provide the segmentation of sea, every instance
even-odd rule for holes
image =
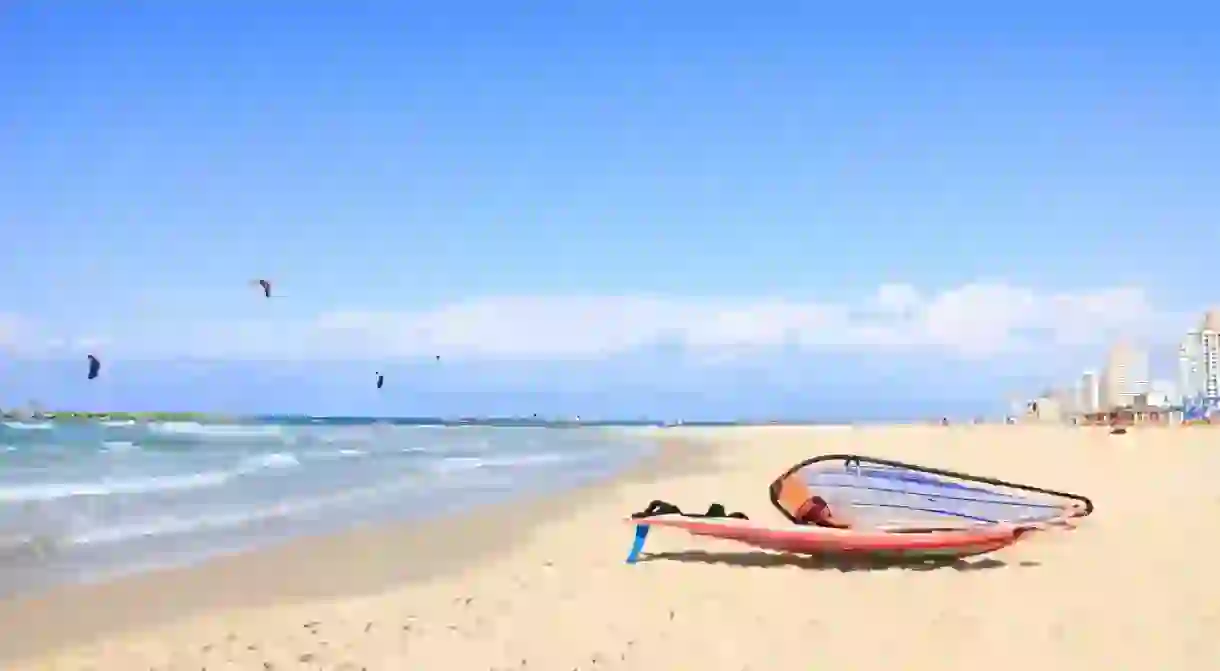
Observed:
[[[298,536],[333,533],[359,525],[412,520],[451,513],[525,494],[575,487],[614,475],[650,453],[656,447],[646,431],[602,426],[497,426],[466,422],[459,425],[365,418],[270,417],[221,424],[183,421],[9,421],[0,423],[0,597],[62,584],[99,581],[151,569],[195,563],[217,555],[252,549]]]

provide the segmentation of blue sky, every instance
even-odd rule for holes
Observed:
[[[1220,174],[1220,36],[1215,9],[1166,3],[1138,10],[1098,3],[1025,3],[1005,10],[973,3],[867,3],[848,10],[812,3],[776,3],[763,11],[728,2],[168,2],[121,6],[66,1],[10,2],[0,17],[0,221],[0,406],[36,397],[49,405],[301,410],[306,412],[481,413],[518,405],[585,414],[789,414],[821,404],[953,413],[994,409],[1011,387],[1037,386],[1090,366],[1109,337],[1126,332],[1166,350],[1189,319],[1213,301]],[[104,382],[88,386],[82,376],[84,350],[104,357]],[[247,282],[272,277],[280,296],[264,302]],[[395,371],[384,394],[369,392],[374,369]]]

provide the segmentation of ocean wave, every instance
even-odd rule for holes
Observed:
[[[205,556],[235,547],[256,547],[272,539],[345,528],[361,523],[424,516],[498,499],[513,491],[572,484],[602,472],[636,451],[606,445],[616,434],[538,429],[511,431],[494,428],[329,423],[325,421],[285,425],[215,424],[192,422],[51,422],[51,431],[29,429],[31,422],[18,422],[18,431],[0,424],[0,452],[9,444],[17,449],[0,456],[0,561],[11,556],[15,572],[53,583],[84,571],[109,571],[108,565],[137,566],[159,563],[157,557]]]
[[[0,535],[0,563],[18,559],[41,558],[53,552],[62,541],[54,537],[35,534],[16,534],[14,535]]]
[[[484,460],[474,457],[447,457],[429,465],[429,470],[440,473],[450,473],[462,471],[478,469],[484,467]]]
[[[315,455],[324,458],[355,458],[370,455],[369,451],[361,449],[349,448],[343,448],[333,451],[327,451],[315,453]]]
[[[110,453],[118,453],[135,451],[140,449],[139,445],[130,441],[103,441],[102,446],[102,451]]]
[[[143,519],[74,533],[60,540],[60,544],[93,545],[116,543],[142,538],[190,534],[202,531],[233,528],[300,516],[329,508],[356,503],[361,500],[382,497],[404,490],[414,489],[418,483],[418,476],[403,478],[373,486],[357,488],[321,496],[305,497],[278,502],[270,505],[233,510],[214,511],[190,517],[164,516]]]
[[[260,438],[282,438],[284,434],[281,427],[272,425],[211,424],[203,424],[196,422],[179,422],[167,421],[147,424],[147,430],[153,433],[176,435],[196,436],[206,438],[235,439]]]
[[[231,470],[201,472],[177,475],[164,475],[123,479],[106,478],[88,482],[69,482],[11,485],[0,487],[0,503],[46,502],[68,498],[139,494],[196,489],[221,486],[235,478],[249,475],[265,470],[292,468],[301,464],[294,454],[276,452],[245,457]]]
[[[510,457],[497,457],[485,459],[483,463],[485,467],[511,467],[531,465],[552,464],[575,460],[573,455],[564,453],[533,453],[531,454],[523,454]]]
[[[370,450],[355,448],[337,448],[333,449],[322,449],[302,450],[298,452],[300,459],[305,462],[351,460],[372,456],[381,456],[375,452]]]
[[[534,453],[509,456],[491,457],[452,456],[441,459],[430,465],[428,469],[435,472],[448,474],[458,472],[489,468],[506,468],[560,463],[575,460],[572,455],[561,453]]]
[[[292,452],[275,452],[250,456],[243,459],[235,473],[239,475],[265,469],[275,469],[296,467],[300,465],[299,459]]]
[[[9,429],[23,431],[32,431],[30,430],[45,431],[52,430],[55,426],[50,422],[31,422],[7,421],[2,424]]]

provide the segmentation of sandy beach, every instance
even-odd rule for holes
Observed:
[[[1220,524],[1220,433],[1207,428],[1139,429],[1117,438],[1103,430],[1029,426],[911,427],[858,429],[804,428],[667,429],[663,456],[615,481],[548,499],[526,500],[436,522],[363,530],[96,586],[74,587],[0,604],[0,666],[6,669],[192,669],[478,670],[495,669],[587,670],[946,669],[1207,669],[1220,659],[1220,581],[1212,565]],[[632,530],[621,519],[656,498],[697,510],[714,501],[763,521],[778,516],[767,500],[767,484],[783,469],[802,458],[828,452],[851,452],[941,466],[1086,494],[1098,509],[1074,531],[1044,533],[988,557],[937,569],[885,568],[847,570],[664,530],[653,532],[646,562],[624,565]]]

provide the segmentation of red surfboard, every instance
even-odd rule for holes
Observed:
[[[992,552],[1012,544],[1034,527],[1006,525],[991,525],[952,529],[855,530],[847,529],[834,529],[812,526],[773,527],[736,519],[691,518],[678,515],[663,515],[644,519],[631,519],[627,521],[640,526],[678,528],[694,535],[734,541],[765,549],[802,554],[823,555],[863,554],[906,558],[937,557],[947,558],[972,556]]]

